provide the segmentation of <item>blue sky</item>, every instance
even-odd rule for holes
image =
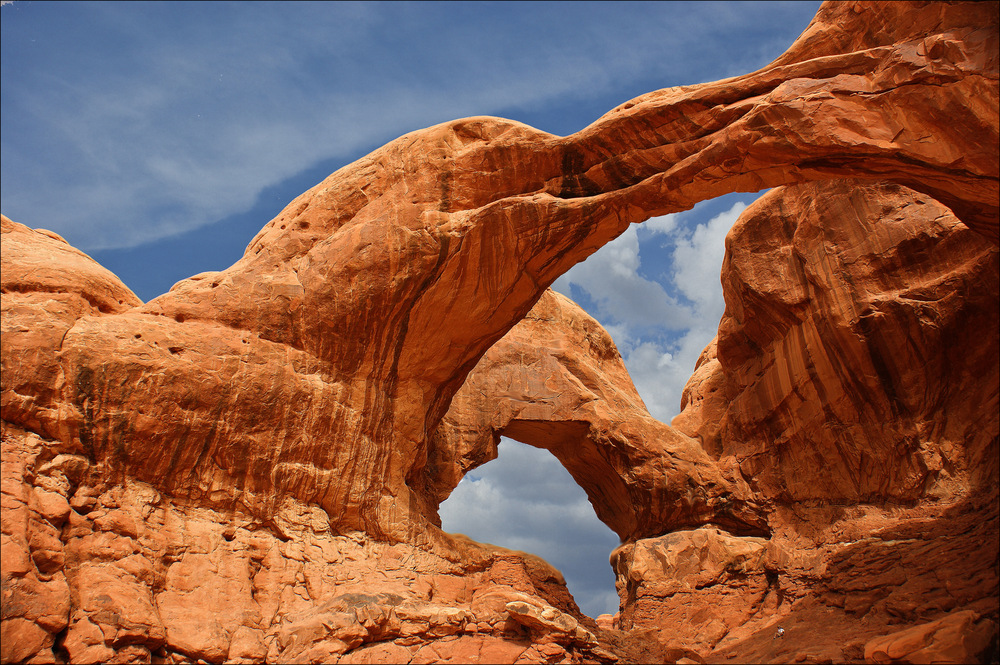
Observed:
[[[755,70],[782,53],[812,19],[819,2],[569,2],[443,3],[251,2],[15,2],[0,7],[0,209],[15,221],[56,231],[114,271],[145,301],[186,276],[231,265],[257,231],[292,199],[340,167],[408,131],[468,115],[499,115],[557,134],[576,132],[618,104],[654,89],[721,79]],[[612,333],[651,412],[665,421],[677,412],[681,387],[702,347],[711,339],[723,309],[718,279],[723,237],[740,209],[757,195],[732,195],[632,229],[562,278],[555,286],[578,301]],[[549,454],[505,441],[499,458],[462,483],[442,511],[446,527],[486,541],[539,553],[563,571],[585,612],[614,611],[613,583],[606,557],[618,540],[595,519],[583,495]],[[543,464],[555,465],[544,475],[534,473]]]

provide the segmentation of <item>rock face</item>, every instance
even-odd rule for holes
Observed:
[[[688,386],[689,409],[674,423],[698,438],[713,455],[733,459],[757,495],[782,503],[819,500],[849,503],[902,502],[925,496],[952,496],[952,485],[965,486],[996,465],[997,419],[982,417],[998,410],[998,351],[995,344],[983,344],[983,335],[998,328],[996,248],[983,243],[938,202],[904,188],[844,180],[772,190],[746,211],[728,237],[723,277],[727,306],[716,343],[702,356],[698,380]],[[808,472],[812,466],[826,469],[822,477]]]
[[[671,631],[668,641],[759,661],[830,658],[835,662],[883,654],[877,662],[924,662],[937,652],[913,646],[913,655],[889,655],[881,635],[930,620],[971,622],[949,639],[944,632],[934,650],[965,655],[940,662],[970,662],[989,646],[989,639],[973,638],[977,650],[960,646],[962,634],[996,635],[998,580],[998,389],[1000,385],[998,254],[936,201],[898,185],[843,180],[774,189],[746,210],[729,233],[722,279],[727,306],[716,340],[705,350],[683,396],[687,405],[672,425],[699,439],[723,469],[744,480],[770,517],[768,541],[686,531],[624,545],[616,555],[624,628],[666,629],[663,617],[676,616],[684,629]],[[735,561],[719,575],[706,561]]]
[[[758,72],[720,82],[653,92],[624,104],[577,134],[560,138],[498,118],[468,118],[409,134],[329,176],[266,225],[231,269],[191,277],[144,305],[117,278],[54,235],[2,219],[3,660],[276,662],[525,662],[700,659],[903,660],[976,657],[996,644],[997,418],[998,18],[994,3],[828,3],[785,55]],[[729,238],[724,276],[728,311],[685,392],[686,408],[671,428],[648,417],[606,332],[547,285],[628,226],[727,192],[780,186],[744,214]],[[453,537],[438,529],[437,507],[467,470],[493,458],[500,433],[551,450],[583,486],[600,516],[627,541],[613,556],[623,602],[616,629],[601,628],[578,611],[556,571],[533,557]]]
[[[692,526],[713,522],[743,533],[762,533],[767,528],[753,497],[725,479],[697,441],[649,416],[608,333],[571,301],[558,293],[547,291],[525,318],[483,356],[459,391],[431,441],[428,462],[433,478],[442,479],[436,496],[443,501],[468,470],[496,458],[501,434],[551,451],[587,493],[599,517],[625,540],[662,533],[664,524]]]
[[[456,662],[498,662],[595,659],[601,654],[591,620],[581,615],[558,572],[536,557],[453,537],[443,556],[408,544],[379,543],[359,532],[333,534],[328,516],[319,508],[288,500],[267,527],[245,513],[216,511],[166,497],[148,484],[131,481],[113,483],[84,456],[64,453],[62,445],[5,423],[3,433],[3,661],[134,662],[333,662],[349,651],[339,662],[431,662],[445,654]],[[551,620],[535,626],[522,619],[531,615]]]

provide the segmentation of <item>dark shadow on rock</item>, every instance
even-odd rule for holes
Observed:
[[[790,612],[773,625],[764,621],[760,630],[745,640],[724,645],[706,659],[710,662],[730,662],[736,654],[745,662],[864,662],[865,645],[873,639],[934,621],[957,611],[974,610],[982,620],[992,621],[995,632],[1000,612],[1000,538],[1000,506],[994,474],[992,487],[985,485],[971,492],[966,500],[935,513],[933,505],[929,507],[924,518],[918,515],[845,546],[827,560],[825,570],[816,570],[818,582],[807,595],[795,601]],[[989,647],[984,653],[973,655],[983,662],[997,662]],[[779,580],[787,571],[778,570]]]

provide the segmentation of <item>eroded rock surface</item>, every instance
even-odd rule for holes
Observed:
[[[997,10],[993,3],[828,3],[787,54],[758,72],[725,81],[653,92],[622,105],[577,134],[562,138],[498,118],[468,118],[408,134],[331,175],[269,222],[231,269],[192,277],[144,305],[118,279],[54,235],[2,219],[3,660],[164,660],[345,662],[694,660],[705,658],[852,660],[971,653],[996,635],[996,542],[998,161]],[[687,390],[688,407],[672,429],[649,418],[605,332],[545,287],[631,224],[728,192],[847,177],[858,182],[777,189],[750,210],[732,236],[725,268],[728,313]],[[468,542],[439,531],[436,508],[464,472],[492,457],[500,432],[550,449],[587,491],[599,515],[627,541],[615,556],[624,604],[610,631],[581,616],[555,570],[530,556]]]
[[[11,375],[16,383],[35,386],[18,398],[5,388],[4,399],[23,412],[12,417],[133,477],[153,482],[171,494],[267,516],[289,495],[322,506],[341,527],[403,540],[416,538],[436,505],[422,491],[428,440],[460,386],[484,352],[522,318],[556,277],[633,223],[730,191],[848,175],[901,181],[936,196],[976,229],[997,241],[997,69],[995,11],[976,4],[916,6],[826,4],[804,37],[773,65],[738,79],[648,93],[612,111],[578,134],[560,138],[496,117],[464,119],[408,134],[335,173],[293,202],[252,241],[243,259],[225,271],[192,277],[157,299],[114,316],[80,318],[60,341],[61,385],[53,391],[50,377]],[[869,26],[850,37],[841,36],[840,22]]]
[[[726,480],[698,442],[651,417],[633,385],[611,337],[596,321],[563,296],[548,290],[526,317],[485,354],[454,398],[451,407],[431,441],[428,466],[442,485],[436,490],[443,501],[467,471],[497,457],[497,447],[501,434],[552,451],[586,492],[599,517],[617,532],[623,541],[663,533],[667,524],[676,528],[714,522],[744,533],[766,531],[766,524],[752,495]]]
[[[171,499],[142,481],[113,482],[84,457],[62,453],[62,445],[5,423],[3,433],[3,662],[67,660],[71,662],[333,662],[350,651],[340,662],[431,662],[440,658],[461,662],[614,661],[614,656],[600,651],[593,621],[579,612],[558,572],[538,557],[453,537],[436,553],[412,545],[376,542],[364,533],[333,533],[324,511],[288,500],[268,526],[246,513],[218,511]]]
[[[672,425],[700,439],[720,465],[748,483],[752,494],[767,505],[772,535],[749,570],[744,565],[682,594],[668,592],[687,578],[673,569],[649,573],[651,557],[639,552],[687,552],[689,566],[726,556],[736,541],[756,548],[759,542],[740,537],[708,548],[697,531],[670,534],[668,542],[645,540],[623,547],[618,556],[619,583],[627,594],[622,626],[666,629],[655,616],[683,614],[686,628],[663,637],[685,645],[712,644],[721,660],[730,654],[760,662],[802,658],[886,662],[973,662],[995,645],[998,610],[998,392],[1000,388],[999,255],[936,201],[898,185],[832,181],[775,189],[746,210],[729,233],[723,279],[727,305],[716,340],[706,350],[685,392],[686,407]],[[895,637],[901,626],[927,626]]]
[[[991,473],[996,463],[998,350],[983,337],[998,328],[997,254],[936,201],[905,188],[844,180],[772,190],[745,212],[728,237],[723,279],[727,306],[716,342],[707,350],[685,396],[691,406],[674,423],[699,439],[711,454],[733,460],[756,493],[778,502],[821,500],[851,503],[913,500],[926,495],[950,496],[984,472]],[[819,476],[807,471],[818,466],[827,471]]]

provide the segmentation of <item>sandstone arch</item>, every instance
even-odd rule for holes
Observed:
[[[30,336],[5,342],[3,416],[63,442],[120,473],[152,481],[174,495],[269,515],[287,494],[322,506],[338,529],[361,529],[381,538],[416,539],[434,512],[434,495],[426,493],[428,441],[466,377],[485,352],[528,312],[555,277],[633,224],[726,192],[846,176],[896,181],[932,194],[993,243],[997,243],[997,13],[991,4],[889,5],[829,3],[787,54],[758,72],[725,81],[653,92],[613,110],[578,134],[559,138],[517,123],[491,118],[468,118],[408,134],[341,170],[295,200],[250,243],[244,258],[225,271],[194,276],[151,302],[107,314],[82,310],[58,315],[60,335],[43,341],[45,364],[15,364],[13,356],[42,341]],[[18,257],[5,258],[5,292],[26,292]],[[29,295],[11,297],[34,316],[54,316]],[[92,285],[55,285],[52,290],[92,296]],[[671,529],[670,515],[662,514],[657,530]],[[61,377],[56,390],[49,389],[52,370]],[[5,233],[27,233],[5,223]]]
[[[685,528],[713,521],[739,533],[759,533],[767,530],[750,496],[724,478],[698,442],[649,416],[609,335],[599,324],[566,297],[548,290],[526,317],[484,355],[453,400],[452,405],[431,440],[428,467],[436,472],[425,477],[437,482],[424,490],[441,502],[466,472],[496,457],[501,434],[533,446],[549,450],[585,490],[599,517],[625,541],[659,533],[665,523]]]
[[[625,104],[574,136],[557,137],[499,118],[469,118],[408,135],[330,176],[266,226],[233,268],[192,277],[149,304],[60,238],[2,219],[3,289],[4,660],[45,659],[64,646],[81,663],[162,653],[188,660],[332,660],[356,648],[360,659],[440,658],[438,638],[480,627],[441,648],[489,662],[585,657],[609,662],[552,568],[529,556],[447,537],[434,529],[435,508],[466,470],[488,459],[500,431],[549,447],[572,467],[583,458],[613,471],[603,483],[579,473],[599,513],[627,541],[614,557],[624,603],[621,627],[662,630],[707,653],[762,661],[879,659],[920,637],[927,645],[911,659],[928,661],[947,651],[974,661],[996,636],[997,433],[997,9],[995,3],[827,3],[790,51],[763,70],[727,81],[651,93]],[[821,268],[837,253],[816,223],[804,244],[787,232],[825,185],[775,193],[747,218],[744,253],[727,268],[732,292],[777,314],[757,327],[734,308],[692,379],[677,430],[649,420],[601,333],[546,288],[556,276],[634,223],[728,191],[847,177],[895,181],[947,205],[978,237],[942,211],[916,243],[869,233],[878,251],[941,250],[941,299],[894,288],[811,304],[786,292],[804,284],[739,283],[748,265],[801,251]],[[885,470],[851,476],[867,459],[825,443],[837,478],[819,494],[794,474],[813,449],[801,422],[846,425],[860,413]],[[814,307],[842,312],[836,339],[858,372],[822,371],[827,345],[815,343]],[[514,362],[519,327],[557,324],[580,340],[580,353],[535,346]],[[919,324],[900,365],[873,366],[867,350],[893,339],[892,316]],[[901,187],[865,199],[857,209],[897,211],[900,203],[938,207]],[[482,394],[475,385],[489,376],[529,381],[523,389]],[[545,364],[560,391],[521,371],[523,358]],[[766,540],[721,533],[762,528],[761,508],[775,529]],[[769,618],[780,608],[788,632],[776,641]],[[867,389],[839,404],[823,400],[845,387]],[[918,432],[900,447],[881,428]],[[948,350],[954,338],[976,353]],[[838,411],[853,397],[864,409]],[[416,654],[396,641],[420,640]],[[961,307],[948,306],[961,283]]]

